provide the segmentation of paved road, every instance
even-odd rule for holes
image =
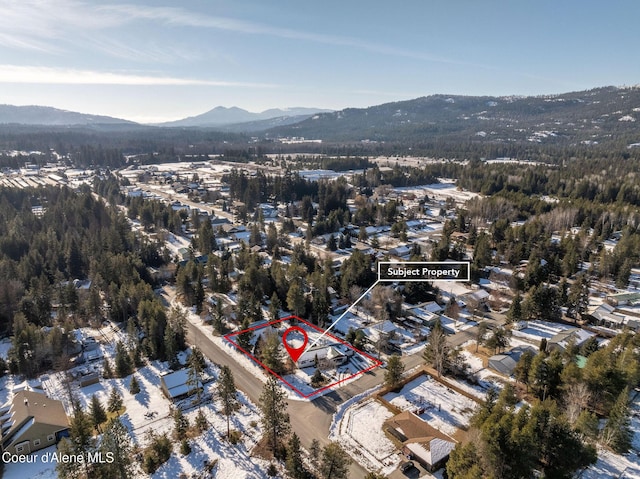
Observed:
[[[339,389],[311,401],[288,400],[288,410],[291,420],[292,429],[300,438],[303,445],[308,448],[313,439],[318,439],[322,445],[329,443],[329,431],[333,416],[339,406],[349,399],[383,383],[385,369],[377,368],[364,374],[356,380]],[[263,383],[253,374],[236,362],[234,358],[216,344],[198,328],[191,323],[187,322],[187,340],[189,344],[197,346],[210,360],[220,365],[228,365],[232,370],[237,388],[245,393],[253,403],[257,405],[262,391]],[[475,338],[475,327],[469,330],[460,332],[449,337],[450,344],[456,346]],[[409,356],[404,356],[402,360],[407,371],[425,363],[420,353]],[[363,467],[354,462],[351,467],[350,477],[356,479],[364,478],[367,472]],[[501,324],[505,321],[503,314],[485,318],[493,324]],[[167,292],[171,302],[174,298],[172,289]]]
[[[292,429],[300,438],[303,445],[308,448],[313,439],[318,439],[322,445],[327,444],[332,417],[338,406],[350,398],[382,382],[384,377],[378,371],[366,373],[363,377],[341,389],[311,401],[304,401],[288,400],[288,411],[290,415]],[[226,352],[216,344],[192,323],[187,322],[187,340],[189,344],[197,346],[210,360],[220,365],[226,365],[230,367],[234,376],[236,387],[247,395],[253,403],[257,405],[262,391],[263,383],[250,372],[240,365]],[[350,469],[350,477],[355,479],[364,478],[367,473],[366,469],[354,462]]]

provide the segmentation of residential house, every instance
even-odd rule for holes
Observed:
[[[2,451],[20,455],[26,455],[55,444],[63,437],[68,437],[69,421],[61,401],[52,399],[41,393],[25,390],[15,393],[11,404],[0,409],[0,422],[2,430]]]
[[[535,355],[537,352],[535,348],[528,346],[519,346],[513,348],[509,351],[502,354],[497,354],[489,358],[488,367],[506,376],[512,376],[514,372],[517,363],[524,352],[529,351]]]
[[[322,346],[315,346],[305,351],[296,362],[296,365],[300,368],[315,366],[316,361],[328,363],[329,366],[336,367],[345,364],[348,360],[347,354],[336,344],[329,344]]]
[[[407,457],[420,463],[427,471],[432,472],[437,470],[445,464],[456,443],[454,439],[434,428],[410,411],[405,411],[387,420],[384,424],[384,430],[399,440],[402,444],[402,451]]]

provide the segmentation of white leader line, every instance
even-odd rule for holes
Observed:
[[[368,289],[348,308],[338,318],[314,341],[304,350],[306,351],[310,349],[318,343],[337,323],[358,303],[379,283],[379,279]]]

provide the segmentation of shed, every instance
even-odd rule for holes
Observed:
[[[195,393],[196,390],[203,387],[203,385],[199,380],[197,384],[189,383],[188,370],[186,369],[182,369],[177,371],[161,376],[161,388],[166,397],[172,400],[183,398]]]

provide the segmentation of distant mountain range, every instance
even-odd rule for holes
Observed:
[[[351,108],[330,113],[318,114],[296,124],[278,127],[265,132],[270,137],[301,137],[332,142],[359,142],[368,141],[413,143],[438,141],[455,142],[480,142],[509,144],[577,144],[590,145],[616,142],[621,147],[640,142],[640,86],[632,87],[606,87],[585,91],[555,95],[522,97],[516,96],[497,97],[479,96],[437,95],[358,109]]]
[[[158,127],[197,130],[216,130],[224,134],[249,134],[271,140],[284,137],[301,137],[337,143],[358,143],[377,142],[400,143],[406,146],[442,143],[461,145],[472,144],[503,145],[502,154],[510,154],[510,145],[522,151],[522,146],[547,145],[608,145],[620,150],[640,147],[640,87],[605,87],[584,91],[553,95],[523,97],[517,96],[492,97],[484,96],[436,95],[358,109],[350,108],[339,111],[332,111],[310,108],[270,109],[260,113],[252,113],[236,107],[231,108],[217,107],[203,114],[154,126],[144,126],[121,119],[66,111],[48,107],[0,105],[0,124],[59,126],[73,125],[116,130],[154,129]]]
[[[42,106],[24,106],[0,105],[0,124],[39,125],[57,126],[78,125],[137,125],[133,122],[107,116],[86,114]]]
[[[298,122],[310,117],[318,113],[332,112],[332,110],[299,107],[283,109],[272,109],[266,110],[260,113],[253,113],[237,107],[226,108],[226,107],[219,106],[215,108],[199,115],[175,121],[167,122],[161,124],[158,126],[175,127],[215,127],[246,124],[253,123],[252,131],[259,129],[264,129],[281,124],[287,119],[289,121]],[[259,123],[275,119],[280,119],[280,121],[271,124],[267,123],[263,124]]]

